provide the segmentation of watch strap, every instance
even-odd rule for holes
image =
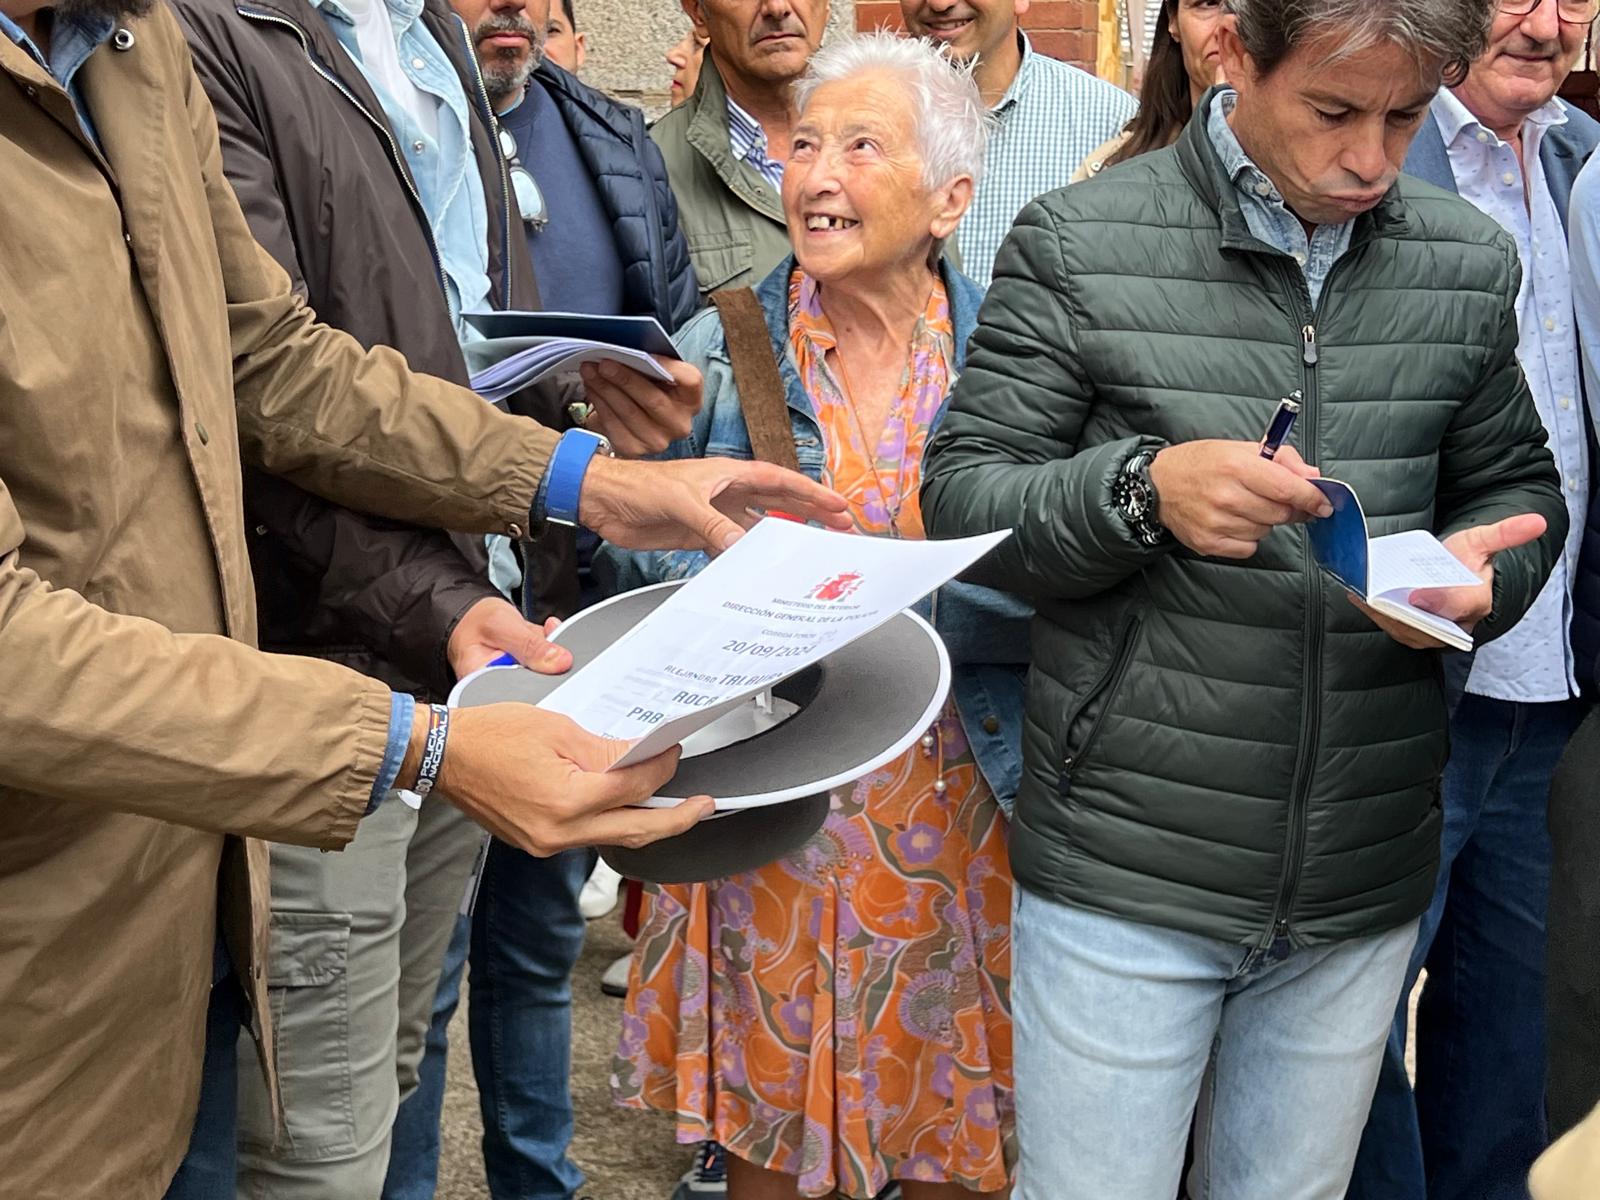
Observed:
[[[544,484],[544,515],[547,520],[572,526],[577,523],[580,496],[585,475],[594,456],[606,446],[605,439],[592,431],[574,428],[562,434],[548,464]]]
[[[1146,449],[1135,452],[1125,462],[1114,487],[1114,498],[1120,515],[1141,544],[1152,547],[1164,545],[1173,536],[1159,520],[1159,495],[1150,476],[1150,467],[1156,457],[1153,450]]]

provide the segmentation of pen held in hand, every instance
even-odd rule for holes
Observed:
[[[1301,410],[1301,404],[1294,398],[1283,398],[1280,402],[1262,438],[1259,457],[1271,461],[1286,441]]]

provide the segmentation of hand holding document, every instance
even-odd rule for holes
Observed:
[[[496,312],[467,314],[466,319],[484,338],[462,346],[475,392],[496,403],[554,373],[574,370],[585,363],[615,362],[669,385],[675,380],[655,359],[678,357],[672,341],[653,317],[609,317],[567,313]]]
[[[1009,531],[953,541],[931,542],[865,538],[768,518],[647,617],[549,695],[540,706],[569,716],[585,729],[616,741],[618,767],[648,760],[739,705],[881,625],[971,565],[1009,536]]]
[[[1311,481],[1330,500],[1334,515],[1311,523],[1309,530],[1313,551],[1320,566],[1370,609],[1456,649],[1470,651],[1475,643],[1471,632],[1451,619],[1418,607],[1411,602],[1412,592],[1423,589],[1476,588],[1484,582],[1429,531],[1413,530],[1370,539],[1366,519],[1354,490],[1336,480],[1320,479]]]

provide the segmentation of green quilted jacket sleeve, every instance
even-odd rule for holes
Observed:
[[[1112,484],[1127,459],[1140,448],[1160,449],[1160,441],[1130,436],[1085,447],[1081,438],[1096,401],[1092,382],[1082,375],[1075,348],[1071,290],[1054,217],[1036,202],[1024,209],[997,257],[994,276],[969,345],[967,364],[954,392],[949,411],[925,457],[922,502],[929,536],[946,538],[1012,528],[1016,535],[971,572],[972,580],[1033,597],[1085,598],[1108,589],[1168,551],[1140,544],[1113,507]]]
[[[1487,356],[1477,391],[1459,408],[1441,443],[1435,529],[1439,537],[1525,513],[1542,514],[1549,525],[1544,536],[1533,543],[1499,554],[1494,561],[1494,611],[1474,629],[1476,644],[1485,644],[1513,627],[1533,604],[1550,573],[1566,537],[1569,521],[1558,472],[1547,446],[1547,435],[1516,356],[1519,336],[1514,300],[1520,288],[1521,270],[1513,244],[1507,236],[1500,241],[1507,258],[1503,318],[1499,334]]]

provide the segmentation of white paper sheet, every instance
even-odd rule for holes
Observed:
[[[642,761],[669,749],[734,705],[809,666],[880,625],[967,568],[1009,536],[1009,531],[953,541],[906,541],[839,534],[777,519],[765,519],[648,617],[545,699],[541,707],[565,714],[590,731],[618,741],[618,766]]]
[[[1404,600],[1410,589],[1477,586],[1481,581],[1427,530],[1412,530],[1373,539],[1369,543],[1369,595],[1378,596],[1401,593],[1388,598]]]

